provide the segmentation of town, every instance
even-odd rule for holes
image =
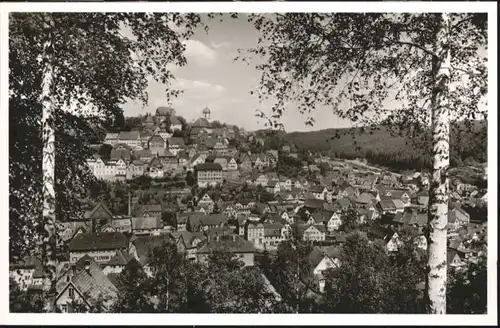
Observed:
[[[296,149],[296,145],[284,143],[275,149],[268,148],[266,136],[223,123],[211,121],[209,106],[199,110],[199,118],[188,124],[173,108],[161,106],[153,113],[140,117],[140,125],[129,131],[107,132],[100,143],[93,146],[95,153],[87,162],[90,172],[108,189],[95,191],[98,196],[87,200],[87,209],[79,218],[65,218],[59,222],[60,251],[55,303],[61,312],[72,312],[71,303],[76,297],[88,307],[100,293],[110,296],[103,309],[109,309],[122,292],[116,278],[133,262],[138,263],[149,277],[154,274],[150,251],[165,242],[173,242],[184,259],[200,263],[206,263],[213,251],[222,249],[241,261],[244,267],[255,267],[269,289],[280,299],[275,283],[262,267],[262,255],[276,257],[281,244],[292,241],[311,245],[310,252],[305,256],[311,269],[305,275],[311,293],[323,294],[325,290],[325,272],[342,266],[340,254],[349,236],[354,233],[362,234],[371,243],[380,244],[389,257],[396,256],[404,245],[411,244],[414,252],[425,254],[427,247],[424,229],[427,223],[430,175],[426,172],[396,173],[384,168],[368,165],[364,159],[348,160]],[[487,216],[477,209],[486,207],[487,197],[485,189],[455,179],[452,183],[448,216],[448,270],[459,272],[485,254],[487,241]],[[10,275],[22,290],[39,291],[47,287],[41,260],[34,256],[10,265]]]

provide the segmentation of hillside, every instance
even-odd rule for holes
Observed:
[[[282,143],[295,144],[299,149],[303,149],[325,153],[338,157],[347,158],[364,157],[373,164],[378,164],[398,169],[410,168],[419,169],[429,167],[432,160],[426,147],[412,145],[412,141],[404,137],[391,135],[389,131],[382,128],[372,134],[357,129],[355,140],[348,129],[328,129],[309,132],[292,132],[280,137]],[[463,123],[451,131],[451,166],[461,166],[464,162],[471,163],[477,162],[481,163],[486,162],[487,154],[487,140],[486,133],[487,121],[473,121],[471,129],[466,129]]]

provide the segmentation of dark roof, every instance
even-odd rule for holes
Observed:
[[[156,110],[156,115],[162,115],[164,116],[169,115],[173,115],[171,114],[175,113],[175,109],[174,109],[171,107],[159,106]]]
[[[229,236],[219,236],[219,242],[214,237],[206,242],[198,251],[198,253],[207,254],[219,249],[227,251],[233,253],[255,253],[256,251],[252,243],[245,240],[237,235],[233,235]]]
[[[220,164],[216,163],[204,163],[196,165],[196,169],[199,171],[201,170],[205,171],[214,170],[222,170],[222,166]]]
[[[192,242],[197,238],[198,238],[202,241],[206,240],[206,236],[204,236],[202,232],[198,232],[180,231],[176,231],[178,232],[174,232],[170,233],[175,240],[179,240],[181,237],[183,240],[185,245],[189,248],[193,247]]]
[[[310,199],[306,199],[304,204],[306,207],[313,208],[322,208],[322,207],[325,202],[324,200],[309,198]]]
[[[58,291],[59,296],[69,286],[67,285],[72,284],[82,296],[87,295],[90,297],[85,300],[91,303],[99,298],[99,295],[108,296],[114,298],[117,296],[118,290],[115,286],[102,271],[100,267],[90,256],[86,254],[76,263],[77,271],[76,275],[71,278],[71,282]],[[90,262],[89,270],[85,270],[85,262]]]
[[[168,242],[173,240],[172,236],[165,234],[166,235],[152,236],[145,236],[137,237],[133,242],[136,249],[137,255],[139,259],[140,264],[144,266],[148,261],[151,251],[157,247],[159,247]]]
[[[98,234],[83,233],[79,234],[73,238],[70,242],[69,246],[69,250],[74,252],[77,251],[105,250],[109,250],[127,248],[127,239],[122,233],[118,232],[103,232]]]
[[[210,128],[211,126],[210,122],[205,118],[201,117],[202,118],[199,118],[192,124],[192,128]]]
[[[119,140],[138,140],[140,136],[140,132],[138,131],[121,131],[118,137]]]
[[[146,213],[151,212],[162,212],[162,208],[161,204],[153,204],[151,205],[138,205],[136,208],[135,215],[138,216],[142,216]]]
[[[162,227],[162,221],[161,217],[133,217],[132,219],[131,217],[132,229],[134,230],[155,229],[161,229]]]
[[[183,147],[185,146],[183,138],[179,137],[172,137],[167,139],[167,143],[170,145],[177,145],[181,147]]]
[[[111,266],[124,266],[130,261],[135,258],[132,255],[123,250],[118,250],[114,256],[106,263],[106,265]]]
[[[209,226],[219,225],[222,223],[226,222],[227,218],[224,214],[220,213],[216,214],[204,215],[204,214],[197,216],[190,216],[188,219],[190,223],[191,227],[196,227],[200,225],[201,224]]]
[[[130,159],[130,150],[126,149],[112,149],[110,155],[110,160],[117,160],[121,158],[122,159],[126,160]]]
[[[105,205],[101,202],[94,206],[94,207],[92,210],[85,212],[84,217],[86,219],[88,219],[94,216],[94,215],[99,208],[102,208],[105,213],[106,213],[109,218],[113,217],[113,215],[106,205]]]

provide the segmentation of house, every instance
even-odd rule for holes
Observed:
[[[108,208],[103,202],[98,202],[91,210],[84,212],[84,220],[91,222],[91,227],[90,225],[91,230],[97,230],[101,226],[111,221],[113,217],[113,215]]]
[[[150,149],[142,149],[140,150],[134,150],[132,154],[135,159],[141,160],[145,162],[145,163],[149,163],[152,160],[153,156]]]
[[[152,178],[161,178],[164,176],[164,172],[163,165],[158,157],[153,157],[150,162],[148,168],[148,175]]]
[[[238,259],[243,262],[245,266],[254,266],[254,258],[256,250],[252,243],[243,239],[239,236],[234,234],[229,236],[221,236],[217,235],[208,240],[198,250],[197,257],[199,262],[206,262],[211,254],[215,251],[224,251],[233,255],[233,257]]]
[[[116,145],[118,142],[118,137],[119,133],[106,133],[106,135],[103,143],[106,144],[108,144],[112,146]]]
[[[306,208],[311,211],[318,210],[322,209],[325,202],[324,200],[320,200],[315,198],[309,198],[305,200],[304,204],[305,208]]]
[[[319,247],[315,246],[309,254],[308,259],[312,269],[313,276],[318,282],[318,286],[319,292],[323,293],[325,286],[325,279],[324,274],[326,270],[331,269],[340,268],[340,248],[336,247]]]
[[[14,264],[9,265],[9,278],[13,279],[21,290],[36,289],[41,289],[46,285],[45,276],[43,269],[42,261],[34,256],[26,256],[23,260],[18,262]]]
[[[227,221],[227,217],[221,213],[215,214],[203,215],[193,215],[188,217],[186,225],[186,229],[191,232],[206,231],[212,228],[223,227]]]
[[[149,217],[141,216],[139,217],[132,217],[131,220],[132,231],[136,236],[149,235],[159,235],[163,227],[163,223],[161,217],[162,216],[151,216]]]
[[[304,241],[325,241],[326,235],[326,229],[324,225],[299,225],[299,233],[302,237],[303,242]]]
[[[382,214],[396,214],[398,211],[394,202],[392,199],[384,199],[377,203],[378,210],[379,209]]]
[[[122,146],[124,145],[119,145],[114,147],[116,147],[117,148],[113,148],[110,153],[110,161],[116,161],[120,159],[122,159],[127,162],[129,162],[131,158],[131,153],[130,148],[124,147]]]
[[[119,250],[127,250],[127,238],[121,232],[102,232],[97,234],[87,233],[81,233],[75,236],[69,243],[70,263],[76,263],[81,258],[86,255],[91,256],[96,262],[100,264],[108,262]]]
[[[464,262],[457,251],[453,249],[448,248],[447,251],[447,265],[452,268],[455,269],[464,265],[465,264]]]
[[[266,175],[262,174],[255,180],[255,185],[260,185],[264,187],[266,187],[269,181],[268,177]]]
[[[249,223],[247,226],[247,239],[248,241],[253,243],[254,247],[262,249],[264,248],[264,225],[261,223]]]
[[[176,114],[175,109],[174,109],[171,107],[160,106],[156,108],[155,116],[156,118],[161,121],[165,120],[168,118],[172,119],[175,115]]]
[[[238,165],[236,159],[234,157],[230,157],[228,161],[227,168],[228,171],[234,171],[238,170]]]
[[[178,245],[182,244],[183,245],[177,248],[186,250],[184,254],[187,260],[196,260],[198,247],[200,247],[207,239],[207,237],[203,235],[204,234],[200,232],[178,231],[176,232],[172,232],[171,235]]]
[[[280,192],[281,190],[280,184],[278,180],[271,180],[269,181],[268,181],[265,187],[267,192],[276,194]]]
[[[136,206],[134,212],[134,216],[139,217],[157,217],[161,218],[162,214],[162,208],[161,204],[151,204],[149,205],[140,205]]]
[[[148,147],[151,152],[152,156],[164,156],[165,152],[165,140],[159,135],[153,135],[148,141]]]
[[[326,187],[324,186],[313,186],[309,189],[309,193],[310,191],[316,199],[321,199],[321,200],[325,199],[326,195],[328,191]]]
[[[339,212],[333,212],[326,225],[328,232],[332,233],[335,231],[339,230],[340,226],[342,225],[342,221],[341,216]]]
[[[198,201],[198,205],[202,206],[214,206],[215,203],[210,197],[207,193],[205,193],[202,198]]]
[[[386,251],[390,253],[393,253],[398,251],[400,246],[402,245],[402,241],[400,240],[399,235],[395,232],[390,232],[389,234],[384,237],[385,247]]]
[[[133,149],[138,149],[142,148],[140,133],[139,131],[123,131],[119,133],[118,138],[118,143],[123,143],[127,145]]]
[[[180,120],[179,120],[177,116],[173,115],[171,115],[170,117],[169,115],[170,127],[171,131],[180,130],[178,131],[182,130],[182,124]]]
[[[196,165],[197,177],[197,182],[199,187],[203,188],[209,186],[214,186],[223,182],[222,169],[221,165],[216,163],[204,163]]]
[[[120,274],[126,266],[130,261],[134,260],[134,257],[126,251],[121,250],[116,252],[115,256],[114,256],[106,263],[102,265],[101,265],[103,273],[107,275],[111,273],[118,274]]]
[[[222,168],[223,171],[227,171],[228,169],[228,161],[226,157],[220,157],[220,156],[215,158],[213,163],[220,164]]]
[[[56,294],[55,303],[57,308],[63,313],[72,312],[72,305],[74,301],[80,303],[89,310],[101,299],[103,300],[102,305],[105,311],[110,308],[113,303],[117,300],[118,294],[118,290],[115,286],[103,272],[97,262],[91,257],[87,255],[69,267],[59,278],[56,283]]]
[[[126,171],[127,180],[128,179],[132,179],[136,177],[144,175],[145,169],[145,164],[143,160],[134,160],[127,166]]]
[[[240,157],[239,160],[239,169],[242,171],[247,171],[247,172],[252,170],[252,160],[248,154],[243,153]]]
[[[237,216],[237,225],[238,233],[241,237],[245,237],[245,231],[247,220],[247,216],[241,214]]]
[[[318,211],[313,213],[312,213],[307,222],[308,224],[313,225],[326,225],[334,213],[332,212],[322,211]]]
[[[154,272],[153,268],[149,265],[150,260],[150,256],[152,252],[155,248],[160,247],[170,242],[176,243],[171,234],[161,234],[159,235],[140,236],[130,241],[129,249],[129,253],[140,263],[144,270],[147,276],[152,277]],[[184,250],[178,248],[178,251],[183,252]]]
[[[178,152],[183,150],[185,147],[184,141],[182,138],[178,137],[172,137],[168,139],[167,140],[167,148],[172,154],[177,155]]]
[[[459,207],[455,207],[448,212],[448,225],[450,229],[458,230],[460,227],[467,226],[470,222],[470,216],[466,211]]]
[[[126,232],[131,233],[132,231],[132,226],[131,219],[129,218],[113,218],[111,222],[111,226],[113,227],[116,232],[124,233]]]

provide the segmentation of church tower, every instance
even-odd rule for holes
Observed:
[[[205,106],[205,107],[202,112],[203,115],[205,119],[210,120],[210,114],[211,112],[209,108],[207,107],[209,106]]]

